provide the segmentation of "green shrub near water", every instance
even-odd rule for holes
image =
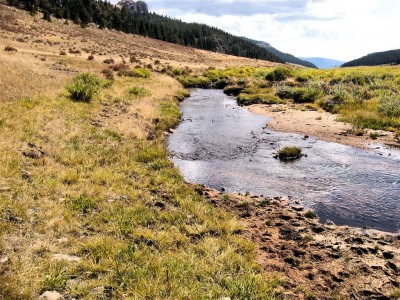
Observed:
[[[66,87],[68,93],[70,98],[75,101],[90,102],[93,98],[99,91],[101,86],[101,79],[95,75],[89,72],[84,72],[74,77],[72,83]]]
[[[294,146],[288,146],[281,148],[278,152],[278,158],[281,160],[292,160],[300,158],[302,155],[302,149],[298,147]]]

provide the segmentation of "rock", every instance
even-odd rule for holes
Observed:
[[[54,260],[63,260],[71,262],[79,262],[81,259],[79,257],[71,255],[61,254],[54,254],[53,257]]]
[[[65,299],[60,293],[53,291],[45,291],[39,298],[39,300],[63,300]]]
[[[137,2],[130,0],[123,0],[119,2],[118,2],[117,6],[121,8],[123,7],[131,12],[138,12],[147,13],[149,12],[148,7],[148,6],[145,2],[141,1],[137,1]]]
[[[10,259],[6,256],[2,257],[0,259],[0,264],[6,264],[9,260]]]
[[[30,172],[26,170],[23,170],[22,173],[21,177],[24,181],[25,180],[29,182],[32,182],[32,176]]]

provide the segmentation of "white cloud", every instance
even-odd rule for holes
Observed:
[[[234,34],[268,42],[280,50],[299,56],[316,56],[327,57],[347,61],[374,52],[400,48],[400,41],[398,37],[400,25],[400,1],[396,0],[267,0],[259,1],[217,0],[213,3],[223,4],[222,14],[212,15],[211,6],[209,12],[203,10],[199,13],[196,6],[201,4],[195,1],[189,10],[187,6],[180,7],[179,3],[188,3],[188,1],[174,1],[175,6],[171,6],[169,1],[155,0],[147,0],[151,9],[153,4],[157,7],[156,12],[175,17],[184,21],[202,23],[217,27]],[[244,3],[249,6],[255,5],[259,8],[266,7],[265,11],[261,9],[255,14],[242,14],[232,8],[238,8],[238,3]],[[277,11],[271,11],[276,5]]]

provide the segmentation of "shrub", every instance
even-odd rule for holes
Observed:
[[[285,103],[285,101],[276,96],[272,94],[249,94],[241,93],[237,98],[238,104],[241,105],[262,104],[278,104]]]
[[[282,99],[292,99],[293,97],[293,88],[292,88],[288,86],[284,85],[280,87],[277,92],[276,95]]]
[[[111,58],[107,59],[106,58],[103,62],[103,63],[108,64],[114,64],[114,60]]]
[[[151,76],[151,72],[148,69],[144,68],[136,68],[138,69],[134,69],[133,71],[135,75],[135,77],[145,78],[149,78]]]
[[[380,99],[377,110],[382,115],[388,117],[400,117],[400,97],[388,96],[384,96],[384,97]]]
[[[302,103],[313,102],[319,98],[323,95],[323,91],[318,87],[310,86],[309,87],[301,88],[294,89],[293,94],[293,101],[296,103]]]
[[[84,72],[74,77],[72,83],[66,87],[67,90],[71,99],[77,101],[90,102],[93,98],[99,91],[101,84],[101,80],[95,75],[89,72]]]
[[[294,160],[300,158],[302,155],[302,149],[298,147],[294,146],[286,146],[288,147],[281,148],[278,152],[278,158],[281,160]]]
[[[225,87],[223,91],[224,91],[225,94],[230,95],[237,96],[243,91],[244,87],[240,86],[229,86]]]
[[[265,79],[271,81],[281,81],[285,80],[293,74],[292,70],[288,68],[279,67],[274,70],[266,75]]]
[[[94,56],[92,55],[91,54],[88,58],[89,61],[93,61],[94,60]]]
[[[10,46],[5,46],[4,50],[10,52],[17,52],[18,50],[17,49]]]
[[[109,80],[113,81],[114,79],[114,74],[111,70],[106,68],[105,70],[104,68],[101,72],[107,80]]]

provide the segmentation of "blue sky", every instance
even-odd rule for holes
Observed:
[[[184,21],[202,23],[217,27],[234,34],[268,42],[279,50],[303,57],[317,56],[331,58],[346,61],[374,52],[400,48],[400,1],[396,0],[255,0],[244,1],[240,0],[206,0],[200,1],[186,0],[182,1],[174,0],[147,0],[150,10],[161,14],[180,19]]]

